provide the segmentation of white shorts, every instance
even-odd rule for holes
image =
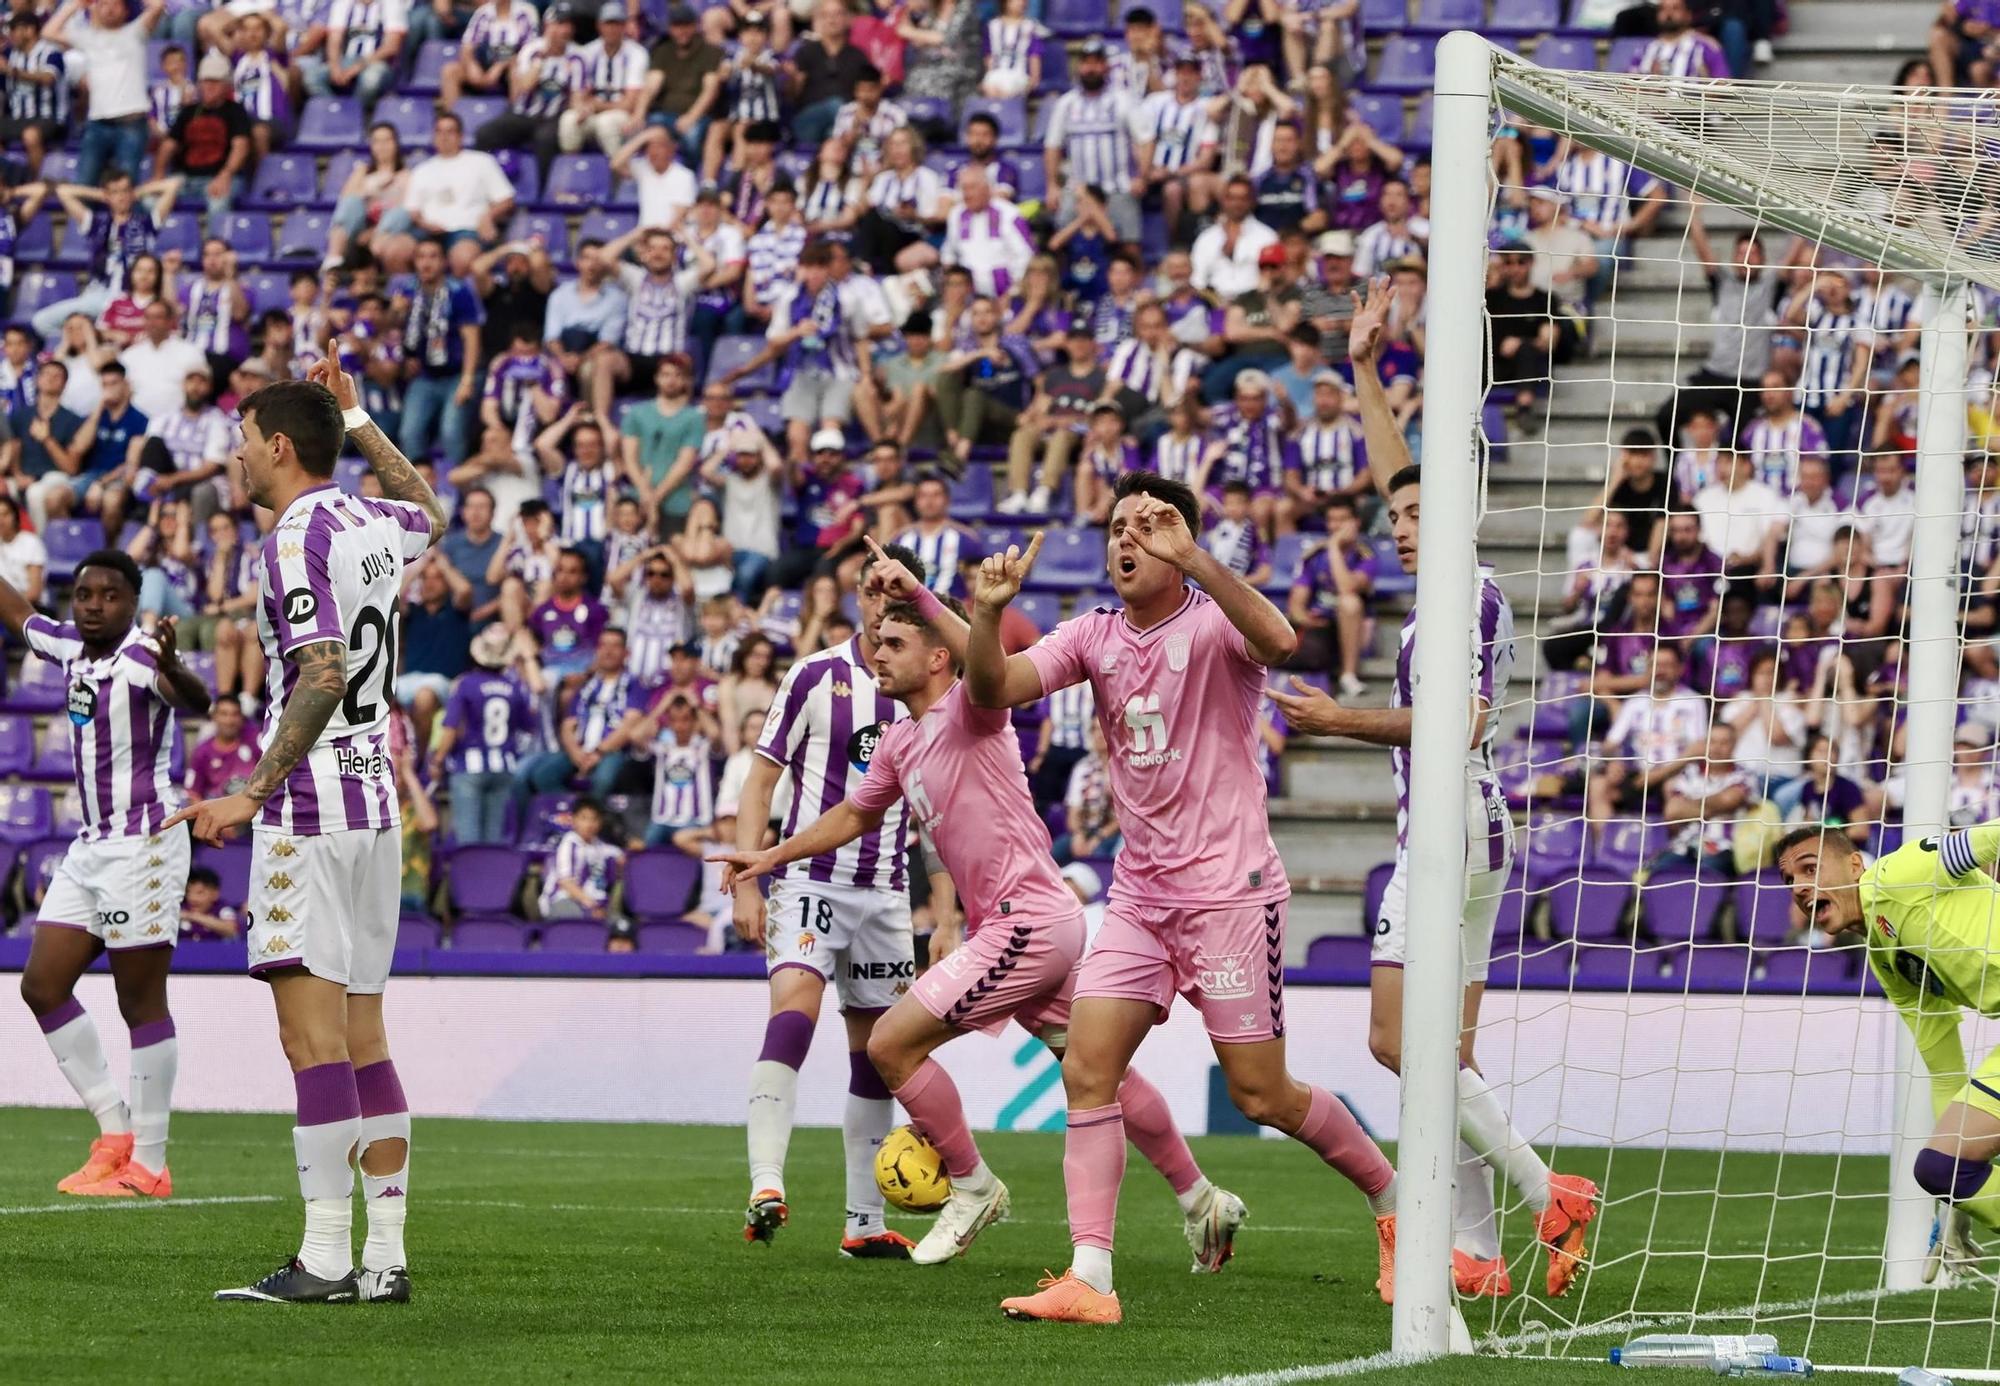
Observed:
[[[173,946],[176,942],[191,857],[191,840],[187,824],[180,824],[157,835],[72,842],[57,866],[39,910],[38,923],[41,927],[60,927],[88,932],[112,951]]]
[[[1488,977],[1491,949],[1501,897],[1509,872],[1505,870],[1469,872],[1461,920],[1463,983],[1483,983]],[[1395,870],[1384,892],[1373,927],[1371,966],[1402,967],[1406,959],[1407,857],[1399,856]]]
[[[250,888],[246,918],[250,971],[257,975],[281,967],[301,966],[314,976],[343,984],[350,994],[381,994],[389,975],[399,923],[401,862],[400,830],[365,828],[310,836],[287,834],[260,826],[253,832]]]
[[[842,1010],[887,1009],[909,991],[915,979],[911,913],[906,893],[785,878],[774,883],[766,905],[767,971],[773,974],[785,966],[805,969],[833,982]]]

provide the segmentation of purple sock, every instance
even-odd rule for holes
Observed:
[[[85,1013],[84,1009],[76,997],[71,996],[60,1005],[45,1014],[38,1017],[38,1023],[43,1034],[53,1033]]]
[[[802,1067],[816,1026],[815,1018],[795,1009],[777,1012],[769,1018],[763,1046],[758,1057],[759,1061],[775,1061],[796,1070]]]
[[[354,1069],[349,1062],[318,1065],[295,1073],[298,1126],[309,1127],[359,1120],[361,1113]]]
[[[177,1036],[172,1017],[155,1022],[149,1022],[132,1028],[130,1032],[131,1047],[135,1050],[152,1046]]]
[[[408,1106],[393,1062],[388,1059],[355,1069],[354,1074],[360,1115],[365,1118],[407,1112]]]
[[[861,1098],[886,1101],[893,1095],[865,1051],[850,1051],[850,1094]]]

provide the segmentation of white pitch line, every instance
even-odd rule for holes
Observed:
[[[276,1195],[250,1195],[160,1199],[152,1198],[77,1198],[67,1202],[38,1205],[0,1207],[0,1216],[51,1214],[122,1210],[180,1208],[208,1206],[273,1203],[283,1201]]]
[[[1857,1365],[1827,1365],[1814,1363],[1815,1374],[1840,1374],[1890,1376],[1899,1376],[1905,1368]],[[2000,1370],[1941,1367],[1932,1369],[1941,1375],[1949,1371],[1949,1379],[1955,1382],[2000,1382]]]
[[[1877,1301],[1893,1293],[1885,1289],[1871,1289],[1698,1313],[1643,1317],[1623,1314],[1561,1330],[1516,1333],[1505,1337],[1480,1339],[1476,1347],[1503,1352],[1512,1349],[1706,1320],[1758,1319],[1847,1304]],[[1291,1386],[1296,1383],[1331,1379],[1386,1369],[1416,1365],[1416,1359],[1389,1350],[1360,1358],[1260,1372],[1202,1379],[1187,1386]],[[1572,1362],[1586,1359],[1536,1359],[1537,1362]]]

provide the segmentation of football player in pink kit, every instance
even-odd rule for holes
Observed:
[[[873,664],[879,690],[903,703],[911,716],[886,730],[860,786],[804,830],[764,852],[727,854],[732,883],[767,874],[786,862],[822,855],[874,828],[892,803],[905,803],[929,851],[952,877],[968,924],[962,945],[953,930],[932,942],[933,965],[873,1028],[867,1054],[918,1127],[939,1149],[952,1184],[951,1197],[911,1258],[922,1265],[962,1255],[981,1231],[1009,1211],[1009,1190],[983,1163],[952,1079],[930,1054],[967,1030],[998,1033],[1011,1018],[1061,1054],[1070,1011],[1072,976],[1086,944],[1082,910],[1053,863],[1047,829],[1035,811],[1009,715],[971,705],[956,670],[968,634],[964,621],[899,565],[879,554],[870,580],[888,584],[900,599],[883,612]],[[1129,1136],[1176,1190],[1197,1271],[1218,1271],[1228,1259],[1245,1211],[1241,1200],[1203,1177],[1159,1090],[1133,1069],[1118,1090]]]
[[[1112,1282],[1112,1235],[1125,1157],[1125,1120],[1118,1094],[1134,1052],[1179,994],[1200,1008],[1233,1102],[1248,1118],[1292,1135],[1349,1178],[1369,1199],[1378,1229],[1378,1291],[1393,1297],[1394,1171],[1339,1100],[1290,1076],[1285,1059],[1282,977],[1288,881],[1268,831],[1264,782],[1257,753],[1258,714],[1267,668],[1292,656],[1296,637],[1282,612],[1198,546],[1200,510],[1189,487],[1148,473],[1128,473],[1117,482],[1106,563],[1123,610],[1104,608],[1070,619],[1028,651],[1008,657],[999,642],[999,620],[1032,566],[1037,546],[987,558],[977,579],[966,679],[971,700],[982,707],[1016,707],[1088,679],[1111,760],[1111,782],[1124,835],[1105,918],[1077,978],[1063,1074],[1069,1107],[1064,1171],[1074,1252],[1070,1270],[1029,1295],[1002,1301],[1010,1318],[1115,1323],[1123,1316]]]

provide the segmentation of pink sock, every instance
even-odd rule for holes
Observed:
[[[1321,1159],[1351,1180],[1366,1195],[1377,1195],[1393,1180],[1393,1168],[1378,1146],[1365,1133],[1346,1106],[1321,1087],[1311,1085],[1308,1114],[1294,1137],[1312,1149]]]
[[[1118,1105],[1124,1115],[1126,1134],[1143,1155],[1168,1181],[1176,1194],[1185,1193],[1203,1178],[1185,1138],[1178,1130],[1164,1096],[1137,1069],[1129,1069],[1118,1091]]]
[[[980,1165],[980,1155],[966,1121],[959,1093],[949,1074],[933,1060],[926,1059],[907,1082],[893,1093],[910,1115],[915,1126],[938,1148],[947,1173],[955,1179],[970,1176]]]
[[[1112,1248],[1118,1194],[1124,1171],[1126,1134],[1121,1106],[1116,1102],[1102,1107],[1069,1111],[1065,1146],[1064,1175],[1073,1245],[1095,1247],[1108,1251]]]

